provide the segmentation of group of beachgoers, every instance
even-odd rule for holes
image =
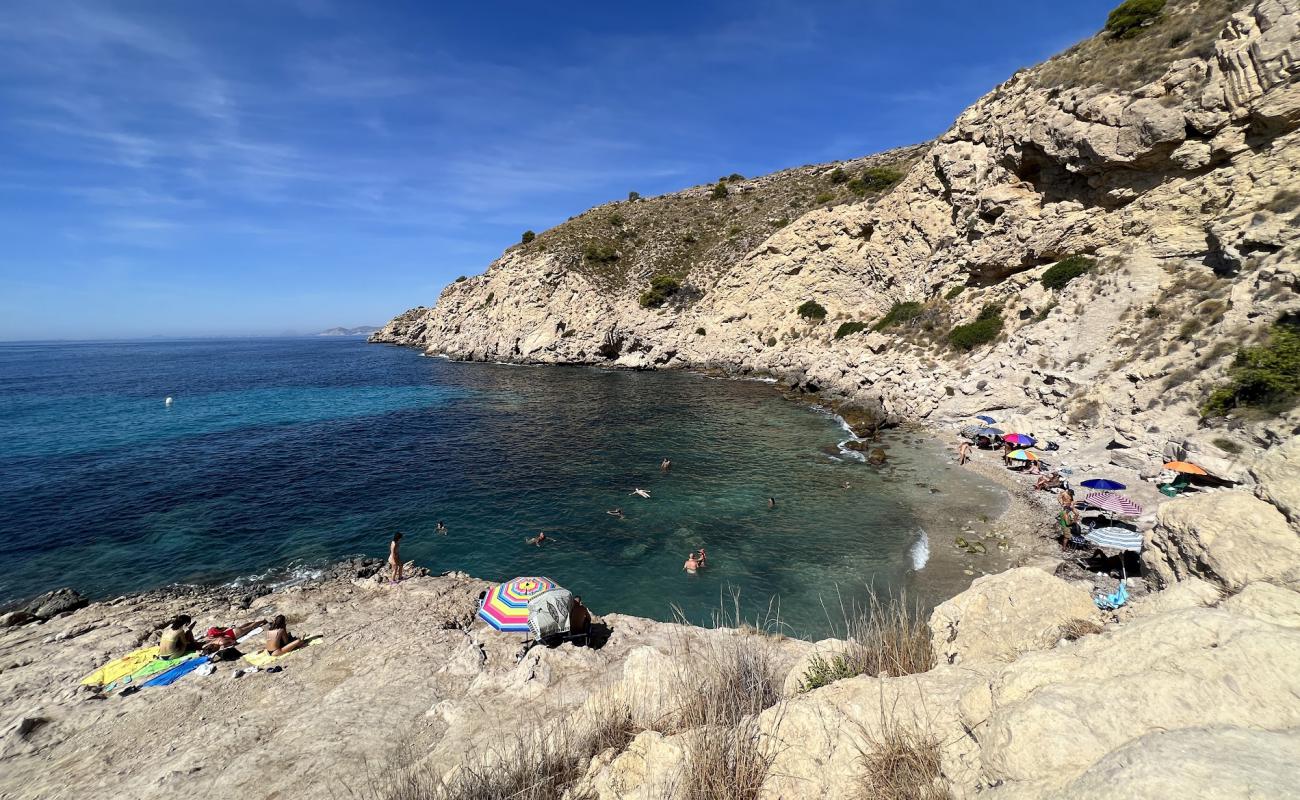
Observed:
[[[213,661],[232,660],[243,655],[236,647],[250,634],[265,627],[264,651],[270,656],[281,656],[306,645],[308,641],[289,632],[285,616],[281,614],[270,620],[260,619],[232,627],[210,626],[203,638],[196,638],[193,630],[196,623],[189,614],[180,614],[168,623],[161,633],[158,658],[172,659],[196,652],[209,656]]]

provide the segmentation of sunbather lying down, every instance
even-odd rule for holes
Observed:
[[[1050,473],[1040,476],[1033,487],[1037,490],[1043,490],[1057,488],[1063,485],[1060,475],[1057,472],[1053,471]]]

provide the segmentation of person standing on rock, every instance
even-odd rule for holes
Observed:
[[[971,453],[971,447],[968,441],[963,440],[960,444],[958,449],[959,465],[963,465],[970,459]]]
[[[390,543],[390,550],[388,562],[391,569],[391,579],[392,583],[397,583],[401,581],[403,577],[403,569],[399,549],[399,543],[403,536],[402,532],[397,532],[393,537]]]

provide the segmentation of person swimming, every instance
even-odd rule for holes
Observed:
[[[666,472],[670,471],[672,466],[672,462],[669,458],[664,458],[661,462],[661,471]]]
[[[773,509],[777,506],[774,497],[769,497],[768,501],[768,505],[769,509]]]
[[[606,511],[607,514],[618,518],[623,519],[625,515],[621,508],[617,508]]]
[[[706,565],[707,558],[707,554],[703,545],[699,550],[698,556],[696,558],[699,567],[702,568]]]
[[[643,498],[649,499],[651,494],[647,491],[638,487],[634,489],[631,493],[633,495],[639,496]]]
[[[537,536],[526,539],[526,544],[540,546],[547,540],[544,531],[539,531]]]
[[[696,572],[700,565],[695,553],[691,552],[684,563],[683,569],[687,572],[693,574]]]
[[[447,535],[447,528],[443,521],[438,521],[436,525],[435,532],[441,535]]]

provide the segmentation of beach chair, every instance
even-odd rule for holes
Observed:
[[[1173,497],[1186,490],[1190,484],[1190,480],[1184,476],[1181,475],[1170,483],[1165,484],[1157,487],[1158,491],[1167,496]]]

